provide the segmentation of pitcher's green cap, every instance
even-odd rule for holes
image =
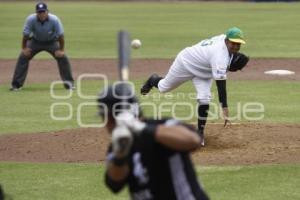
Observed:
[[[245,44],[246,42],[244,40],[243,32],[238,28],[236,27],[235,27],[228,29],[226,32],[226,37],[229,41],[237,43]]]

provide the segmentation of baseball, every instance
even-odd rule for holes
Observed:
[[[132,40],[131,44],[132,48],[137,49],[141,47],[141,45],[142,45],[140,40],[139,39],[136,39]]]

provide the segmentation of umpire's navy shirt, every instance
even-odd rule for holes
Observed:
[[[28,16],[25,22],[23,33],[24,36],[32,37],[33,39],[41,42],[45,42],[57,40],[58,37],[64,34],[63,26],[59,18],[55,15],[49,13],[48,16],[47,20],[43,22],[39,21],[37,14],[32,14]]]

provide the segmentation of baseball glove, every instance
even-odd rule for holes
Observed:
[[[242,70],[247,64],[249,60],[249,57],[241,53],[238,53],[234,54],[230,65],[228,70],[232,72],[236,72],[238,70]]]

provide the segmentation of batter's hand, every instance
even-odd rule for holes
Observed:
[[[31,56],[32,49],[31,49],[27,47],[26,47],[22,49],[22,54],[23,52],[24,56],[29,57]]]
[[[55,57],[59,58],[63,57],[65,53],[64,52],[63,50],[59,50],[55,51]]]
[[[124,126],[117,126],[113,129],[112,134],[112,150],[117,159],[123,158],[127,156],[131,148],[133,142],[133,138],[132,134],[128,128]]]
[[[224,126],[225,128],[228,124],[232,124],[231,123],[229,119],[229,111],[227,107],[224,107],[223,110],[223,117],[225,121],[224,122]]]
[[[140,133],[146,126],[145,122],[140,121],[139,119],[134,116],[131,112],[127,111],[124,111],[117,115],[116,119],[117,125],[121,126],[125,126],[126,127],[131,131],[134,133]]]

